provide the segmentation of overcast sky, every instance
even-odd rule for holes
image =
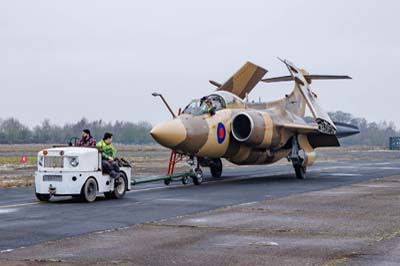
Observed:
[[[400,24],[400,2],[371,0],[302,1],[298,0],[260,1],[207,0],[197,1],[138,1],[64,0],[33,1],[1,0],[0,5],[0,118],[16,117],[29,126],[34,126],[47,118],[56,124],[75,122],[83,117],[108,121],[123,120],[135,122],[143,119],[154,124],[170,117],[165,108],[158,99],[151,97],[153,91],[162,92],[174,109],[185,106],[191,99],[200,97],[213,91],[214,87],[208,83],[209,78],[223,83],[248,60],[260,65],[269,70],[267,77],[287,75],[287,69],[276,57],[285,58],[314,74],[350,74],[354,80],[338,81],[317,81],[312,84],[324,108],[329,111],[342,110],[372,121],[394,121],[400,127],[399,103],[400,51],[400,36],[398,28]],[[251,99],[274,100],[291,91],[293,85],[289,83],[274,84],[259,84],[250,96]]]

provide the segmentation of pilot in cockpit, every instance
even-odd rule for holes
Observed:
[[[216,112],[216,109],[217,108],[213,107],[212,101],[207,97],[202,97],[201,100],[201,108],[204,114],[205,113],[209,112],[208,113],[213,116]]]

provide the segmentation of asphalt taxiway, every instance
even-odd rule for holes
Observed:
[[[246,244],[244,258],[254,253],[254,263],[258,264],[268,258],[262,255],[262,250],[272,250],[276,252],[285,246],[287,250],[296,247],[304,251],[302,259],[297,258],[298,262],[316,264],[332,261],[337,264],[341,263],[340,246],[355,250],[375,241],[368,231],[380,238],[379,231],[384,239],[391,232],[390,242],[384,242],[396,251],[397,231],[400,227],[399,200],[400,192],[396,176],[400,174],[400,153],[382,152],[371,152],[350,160],[349,155],[336,153],[332,160],[320,162],[309,168],[307,180],[297,180],[290,165],[253,166],[227,169],[221,179],[208,178],[201,186],[174,184],[167,187],[162,182],[136,186],[121,200],[105,200],[100,198],[93,204],[80,203],[68,198],[59,198],[47,203],[38,203],[34,197],[33,188],[0,189],[0,262],[15,265],[32,264],[41,262],[54,263],[53,259],[62,263],[81,262],[91,264],[115,261],[132,264],[131,257],[121,256],[122,250],[133,257],[140,251],[147,255],[148,260],[142,257],[136,264],[173,264],[173,256],[167,256],[166,249],[179,258],[179,249],[192,253],[193,249],[187,250],[187,246],[191,247],[201,239],[203,243],[196,248],[215,259],[215,264],[222,263],[244,265],[232,252]],[[370,196],[363,200],[370,203],[371,211],[366,205],[359,209],[340,209],[365,194]],[[307,246],[316,247],[318,242],[323,248],[336,252],[329,252],[322,258],[309,253]],[[381,216],[386,221],[371,222],[372,217],[362,218],[363,208],[366,214],[382,211]],[[354,192],[364,182],[372,182],[368,191]],[[213,250],[206,248],[206,242],[217,250],[221,249],[227,254],[213,254]],[[351,220],[339,220],[343,212],[350,214]],[[329,224],[332,215],[338,215],[338,223]],[[194,261],[182,259],[177,265],[183,265]],[[352,210],[360,215],[359,220],[351,216]],[[383,206],[372,204],[375,196]],[[345,258],[347,263],[358,261],[353,258]],[[294,209],[289,206],[304,201]],[[382,180],[374,190],[377,180]],[[158,254],[165,259],[154,258]],[[388,201],[384,204],[380,197]],[[295,232],[295,237],[287,235]],[[73,249],[74,245],[83,249]],[[192,259],[199,257],[193,253]],[[269,259],[273,266],[273,256]],[[306,236],[301,234],[307,230]],[[390,253],[390,248],[384,250]]]

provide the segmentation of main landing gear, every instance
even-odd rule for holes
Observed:
[[[216,159],[210,160],[209,164],[210,168],[211,174],[214,178],[220,178],[222,174],[223,168],[222,162],[220,158]]]
[[[295,136],[292,139],[292,150],[289,156],[288,155],[288,160],[291,161],[295,171],[296,177],[296,178],[301,179],[305,179],[306,177],[306,166],[304,166],[305,159],[306,157],[305,152],[300,146],[298,142],[298,138],[299,137]]]

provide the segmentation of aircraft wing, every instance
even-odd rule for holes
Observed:
[[[337,129],[336,134],[337,135],[332,135],[324,134],[320,132],[314,132],[307,134],[307,137],[311,146],[314,148],[321,147],[336,147],[340,146],[340,144],[338,140],[340,138],[349,136],[354,135],[360,133],[360,131],[358,127],[353,125],[339,122],[334,122],[335,125]]]
[[[332,135],[321,133],[317,124],[304,124],[286,123],[288,124],[283,124],[282,127],[297,134],[301,134],[306,135],[308,139],[310,144],[313,148],[322,147],[336,147],[340,146],[340,144],[336,135]]]
[[[250,93],[256,85],[263,77],[267,72],[267,70],[250,62],[248,62],[237,71],[230,79],[220,86],[217,90],[221,90],[230,92],[236,95],[242,99],[246,97],[246,94]]]
[[[317,125],[301,124],[289,123],[287,123],[282,125],[282,127],[286,129],[295,133],[302,134],[318,133],[319,132],[318,127]]]

